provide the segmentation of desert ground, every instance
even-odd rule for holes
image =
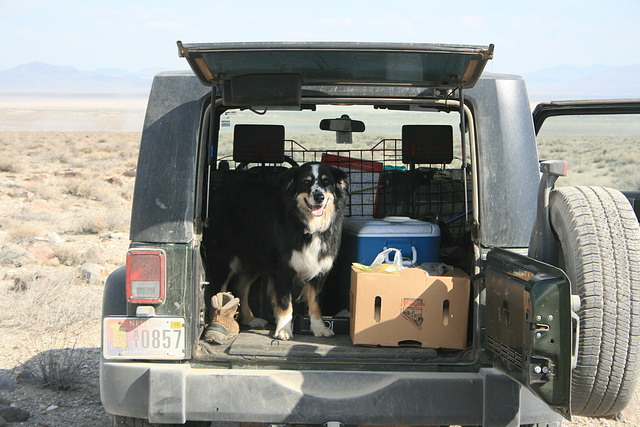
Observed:
[[[139,136],[137,132],[0,132],[0,287],[2,294],[0,301],[0,372],[9,384],[0,388],[0,397],[30,414],[28,421],[16,425],[51,426],[82,425],[107,426],[112,422],[101,406],[98,388],[98,372],[102,287],[107,274],[123,264],[128,244],[128,226]]]
[[[100,404],[98,374],[102,288],[107,274],[124,264],[128,242],[128,226],[136,168],[137,152],[145,100],[81,100],[75,103],[54,100],[7,103],[6,99],[0,102],[0,293],[0,406],[11,406],[13,415],[27,419],[10,425],[37,426],[109,426],[112,420]],[[575,417],[567,426],[607,426],[640,425],[637,397],[618,420]]]

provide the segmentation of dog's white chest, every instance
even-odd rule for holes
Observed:
[[[325,256],[321,258],[321,253],[326,249],[321,239],[317,237],[313,237],[310,243],[304,246],[301,251],[293,250],[289,264],[296,272],[299,279],[305,282],[322,273],[328,272],[332,265],[334,259],[330,256]]]

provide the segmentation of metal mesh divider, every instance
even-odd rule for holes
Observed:
[[[350,184],[350,195],[346,216],[382,218],[392,216],[409,217],[445,225],[456,240],[464,235],[466,227],[466,214],[468,210],[465,206],[464,187],[464,172],[460,169],[447,168],[440,164],[403,164],[402,159],[402,139],[383,139],[370,149],[309,150],[293,140],[286,140],[284,152],[285,162],[292,164],[320,161],[339,168],[348,173]],[[242,170],[231,170],[227,172],[229,177],[221,181],[237,179],[234,174],[239,175],[248,172],[257,177],[272,179],[289,165],[270,163],[257,163]],[[236,162],[236,169],[241,164]]]

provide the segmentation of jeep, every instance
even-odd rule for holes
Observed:
[[[617,415],[631,399],[638,383],[640,326],[640,229],[629,200],[616,189],[597,186],[555,186],[568,171],[565,161],[539,158],[536,135],[544,118],[569,111],[564,104],[544,104],[535,122],[523,78],[483,72],[495,46],[365,43],[178,43],[178,51],[192,71],[159,73],[153,80],[142,133],[130,226],[130,242],[126,265],[111,273],[104,288],[100,392],[104,407],[118,425],[241,423],[339,425],[558,425],[572,415],[607,416]],[[201,339],[210,313],[204,297],[213,293],[202,236],[210,224],[211,196],[223,183],[239,179],[275,180],[282,171],[309,161],[322,161],[348,172],[351,187],[340,254],[321,294],[323,319],[336,336],[317,338],[309,333],[307,315],[296,307],[294,338],[287,341],[273,339],[273,323],[266,330],[243,328],[228,344],[213,345]],[[399,245],[408,270],[421,263],[421,249],[395,242],[397,223],[429,224],[438,243],[425,262],[467,275],[467,296],[422,301],[421,312],[413,301],[402,314],[418,323],[424,333],[457,324],[449,333],[462,337],[458,345],[412,339],[354,345],[355,304],[353,263],[372,264],[372,259],[355,254],[346,244],[364,237],[348,227],[352,222],[379,225],[375,235],[384,242],[362,245],[376,253]],[[259,278],[251,289],[251,307],[257,316],[273,321],[266,284]],[[403,292],[402,275],[375,273],[391,294]],[[372,331],[384,301],[376,297],[371,317]],[[630,102],[632,112],[639,113],[638,102]]]

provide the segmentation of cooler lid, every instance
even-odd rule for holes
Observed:
[[[348,234],[361,237],[385,237],[392,236],[396,237],[400,236],[413,237],[433,237],[440,236],[440,228],[435,224],[406,217],[386,217],[382,219],[375,219],[356,217],[345,218],[344,231]]]

